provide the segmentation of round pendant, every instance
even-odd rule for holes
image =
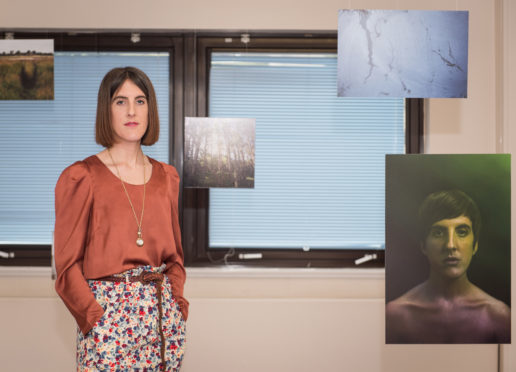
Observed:
[[[141,238],[137,238],[136,241],[137,246],[142,247],[144,244],[144,240]]]

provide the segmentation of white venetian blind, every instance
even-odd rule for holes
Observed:
[[[153,83],[157,93],[161,126],[160,141],[153,146],[143,150],[150,156],[162,161],[168,161],[168,126],[169,59],[168,53],[104,53],[60,52],[55,54],[55,82],[54,101],[0,101],[0,244],[51,244],[54,221],[54,188],[61,170],[71,164],[103,149],[95,143],[94,130],[98,87],[105,73],[114,67],[133,66],[140,68],[148,75]]]
[[[366,99],[338,98],[336,90],[337,54],[235,53],[216,52],[212,56],[210,75],[209,116],[214,117],[241,117],[256,118],[256,161],[254,189],[210,189],[209,244],[212,248],[234,247],[239,248],[346,249],[384,248],[384,155],[405,152],[405,99]]]

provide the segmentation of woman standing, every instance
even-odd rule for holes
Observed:
[[[179,369],[184,352],[185,328],[189,304],[183,297],[185,275],[178,217],[179,177],[174,167],[145,156],[140,145],[153,145],[159,138],[159,123],[156,96],[150,79],[140,70],[133,67],[114,68],[106,74],[99,88],[96,121],[96,141],[107,149],[65,168],[56,185],[55,261],[57,273],[56,290],[78,323],[77,351],[78,371],[103,370],[175,371]]]

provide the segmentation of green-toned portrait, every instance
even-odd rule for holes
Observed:
[[[510,343],[510,154],[462,155],[387,155],[386,162],[386,343]]]

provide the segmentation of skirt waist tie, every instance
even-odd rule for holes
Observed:
[[[159,331],[161,342],[160,355],[161,353],[161,369],[164,370],[165,366],[165,339],[163,331],[162,322],[163,313],[162,300],[162,285],[164,278],[164,274],[157,272],[149,272],[145,271],[140,274],[133,276],[108,276],[96,279],[100,281],[117,282],[115,283],[124,282],[139,282],[145,285],[152,283],[156,283],[157,296],[158,300],[158,309],[159,315],[158,317]]]

